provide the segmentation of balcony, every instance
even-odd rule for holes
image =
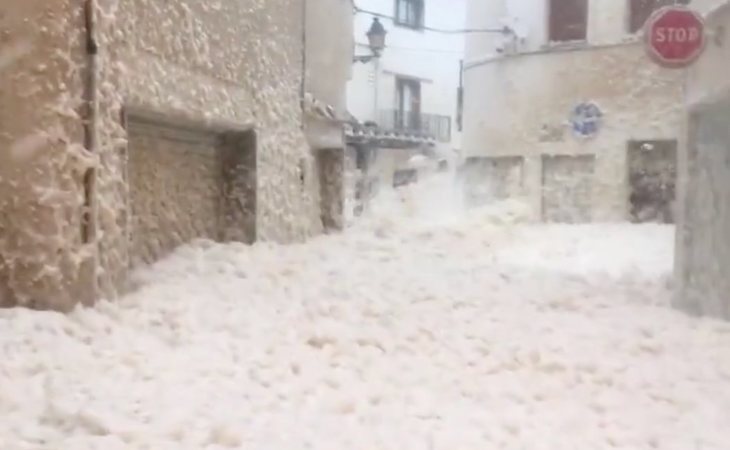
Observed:
[[[381,110],[379,114],[379,119],[378,123],[379,127],[385,130],[410,133],[425,137],[429,137],[441,142],[451,142],[451,117],[431,114],[427,114],[398,110]]]

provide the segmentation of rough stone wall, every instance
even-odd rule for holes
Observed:
[[[344,159],[345,142],[342,121],[348,118],[346,88],[352,72],[353,38],[353,0],[308,0],[306,4],[306,61],[305,81],[307,96],[312,98],[312,104],[305,104],[305,125],[308,142],[317,161],[317,179],[319,187],[321,218],[324,229],[329,231],[341,229],[344,225],[344,171],[340,162]]]
[[[692,162],[689,175],[690,179],[685,207],[685,215],[680,231],[684,236],[683,243],[686,247],[682,253],[682,268],[680,274],[680,287],[676,300],[677,306],[691,313],[730,319],[730,301],[728,295],[730,280],[727,275],[730,264],[730,239],[727,234],[730,227],[730,127],[730,97],[724,99],[724,104],[705,109],[694,116],[690,141],[690,158]]]
[[[675,271],[677,283],[674,302],[675,306],[692,313],[730,319],[730,304],[728,293],[730,282],[727,275],[730,262],[730,152],[730,82],[726,74],[730,60],[730,41],[725,37],[730,25],[730,4],[727,3],[708,18],[707,25],[711,39],[704,54],[696,64],[688,70],[687,92],[688,106],[686,147],[680,147],[679,171],[680,181],[678,186],[679,208]]]
[[[100,264],[113,272],[118,267],[123,273],[128,261],[119,223],[123,213],[118,207],[126,192],[118,174],[125,161],[123,150],[125,134],[118,121],[118,110],[126,105],[213,123],[226,121],[239,125],[249,125],[255,130],[257,141],[257,238],[264,240],[290,241],[304,239],[321,231],[316,179],[307,178],[302,187],[300,166],[314,173],[314,161],[303,134],[301,104],[303,65],[303,3],[293,0],[246,0],[207,2],[192,0],[177,0],[162,2],[155,0],[98,0],[101,106],[103,112],[99,152],[102,158],[99,186],[100,225],[104,238]],[[113,278],[101,279],[105,293],[120,283]]]
[[[92,283],[94,246],[84,242],[84,180],[86,172],[94,165],[95,157],[84,150],[82,81],[83,77],[83,12],[80,2],[73,0],[35,0],[5,1],[0,3],[0,304],[63,309],[78,301],[91,302],[91,292],[84,288]]]
[[[634,140],[679,139],[682,120],[682,72],[660,69],[648,60],[641,45],[635,43],[610,46],[516,55],[481,63],[468,68],[465,75],[466,88],[464,150],[465,156],[525,156],[525,185],[535,216],[539,219],[541,204],[542,155],[561,154],[593,154],[596,158],[595,178],[593,190],[594,220],[624,220],[628,219],[627,142]],[[573,107],[584,101],[594,101],[603,111],[602,129],[593,139],[575,138],[568,123]]]
[[[316,177],[302,177],[302,169],[312,174],[317,170],[302,129],[303,3],[298,0],[238,0],[216,1],[182,0],[94,0],[94,37],[98,46],[96,69],[98,107],[97,144],[92,153],[84,151],[81,116],[83,79],[86,67],[82,0],[25,0],[2,12],[3,27],[11,31],[4,36],[21,55],[11,68],[0,71],[4,95],[12,106],[2,114],[15,117],[2,123],[2,146],[16,150],[3,153],[2,202],[2,285],[8,301],[66,310],[77,302],[117,294],[130,264],[130,199],[127,181],[128,141],[121,114],[124,107],[132,106],[207,124],[229,123],[254,129],[257,143],[256,229],[258,239],[286,242],[301,240],[322,231]],[[82,244],[81,222],[89,199],[84,196],[84,182],[93,186],[92,216],[97,242]],[[89,279],[88,267],[96,265],[97,280]],[[21,156],[7,162],[13,152]],[[86,171],[94,167],[93,177]]]

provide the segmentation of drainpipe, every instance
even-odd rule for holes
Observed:
[[[96,39],[95,0],[83,0],[86,64],[86,70],[83,89],[85,107],[84,126],[84,147],[93,157],[98,151],[98,107],[97,88],[98,64],[97,60],[98,50],[98,44]],[[92,261],[91,285],[92,293],[90,301],[94,302],[99,294],[98,281],[97,277],[99,265],[98,226],[98,205],[95,197],[97,180],[97,160],[95,165],[87,169],[83,177],[84,203],[81,234],[83,245],[93,245],[94,250]]]
[[[301,0],[302,12],[302,32],[301,36],[302,42],[302,75],[300,89],[300,98],[302,113],[302,121],[301,126],[303,130],[305,127],[305,113],[306,115],[305,107],[307,68],[307,28],[308,24],[307,15],[307,0]]]
[[[379,123],[381,117],[378,117],[379,103],[379,97],[380,69],[381,71],[380,62],[380,58],[374,58],[373,61],[374,70],[374,74],[373,107],[373,119],[372,119],[375,123]]]
[[[465,60],[461,59],[459,69],[459,85],[457,95],[457,130],[462,133],[463,130],[463,121],[464,99],[464,61]]]

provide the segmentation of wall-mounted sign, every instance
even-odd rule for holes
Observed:
[[[595,136],[600,130],[602,122],[603,114],[600,108],[595,103],[589,102],[584,102],[577,105],[573,110],[571,114],[570,121],[571,127],[576,136],[587,138]]]

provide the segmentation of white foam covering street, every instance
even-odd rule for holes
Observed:
[[[501,449],[560,450],[610,449],[727,450],[730,444],[730,323],[688,317],[669,308],[674,230],[660,225],[519,225],[514,208],[461,215],[456,204],[438,196],[410,198],[405,190],[390,205],[345,233],[293,246],[195,243],[137,276],[138,289],[120,301],[64,315],[20,310],[0,310],[0,449],[149,449],[484,450]],[[439,215],[421,215],[428,203],[438,204]],[[394,214],[392,206],[402,200],[407,207]]]

